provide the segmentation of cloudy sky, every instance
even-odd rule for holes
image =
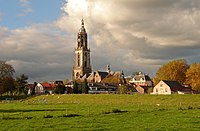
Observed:
[[[14,66],[17,75],[24,73],[29,76],[29,82],[38,82],[45,81],[71,79],[71,75],[73,62],[73,52],[76,45],[76,36],[78,31],[81,26],[81,19],[85,19],[85,26],[89,36],[89,46],[91,50],[92,70],[105,70],[106,64],[110,64],[113,71],[123,70],[125,75],[129,75],[133,72],[138,71],[142,71],[153,76],[159,67],[170,60],[177,59],[186,59],[189,64],[195,62],[200,62],[200,0],[66,0],[0,0],[0,60],[5,60]]]

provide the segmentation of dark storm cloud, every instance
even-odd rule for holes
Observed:
[[[154,74],[159,67],[161,65],[172,59],[185,59],[189,62],[199,62],[200,51],[200,22],[200,1],[196,0],[85,0],[68,0],[62,9],[67,13],[59,18],[59,19],[51,24],[44,24],[33,25],[29,27],[14,30],[10,30],[5,27],[0,27],[0,43],[1,59],[7,60],[15,66],[17,71],[27,74],[35,81],[62,79],[66,77],[71,78],[71,71],[73,63],[73,52],[76,45],[76,35],[81,25],[80,24],[81,19],[84,18],[85,22],[85,26],[88,33],[89,46],[91,50],[91,59],[93,70],[105,70],[106,64],[110,64],[112,70],[124,70],[126,74],[130,74],[135,71],[143,71]]]

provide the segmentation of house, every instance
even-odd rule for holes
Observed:
[[[95,83],[99,83],[110,73],[103,71],[96,71],[94,78]]]
[[[193,93],[193,90],[189,88],[185,87],[184,87],[179,83],[177,81],[164,80],[160,81],[153,89],[153,93],[151,94],[171,94],[175,93],[184,94],[188,93],[186,94],[190,93],[189,94]]]
[[[199,94],[199,92],[191,89],[192,88],[184,87],[179,91],[176,93],[181,94]]]
[[[135,88],[139,94],[147,94],[148,92],[149,87],[145,86],[138,86],[140,85],[136,86]]]
[[[70,81],[66,84],[65,85],[66,89],[65,94],[72,94],[73,92],[73,81]]]
[[[27,88],[28,90],[28,95],[31,95],[35,85],[33,84],[28,84]]]
[[[148,75],[144,74],[141,72],[139,72],[139,73],[133,76],[133,78],[128,82],[132,84],[134,83],[136,86],[151,87],[153,86],[153,83],[151,79]]]
[[[35,87],[35,94],[53,94],[56,86],[55,84],[47,83],[38,83]]]
[[[151,79],[147,74],[142,74],[144,73],[140,72],[139,73],[133,76],[133,77],[129,82],[137,91],[137,92],[141,94],[148,93],[148,89],[151,88],[152,88],[153,84],[152,80]]]
[[[117,85],[113,85],[98,83],[88,83],[89,89],[89,94],[117,94],[118,93],[117,89],[118,89]]]

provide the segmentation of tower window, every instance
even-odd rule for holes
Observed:
[[[85,61],[85,67],[87,67],[87,61]]]
[[[78,59],[77,64],[79,68],[80,66],[80,54],[78,52]]]

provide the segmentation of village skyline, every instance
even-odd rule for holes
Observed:
[[[42,1],[36,0],[16,0],[12,1],[0,1],[0,30],[1,46],[0,51],[1,59],[6,61],[14,67],[17,75],[22,73],[26,74],[31,82],[38,81],[45,81],[71,79],[73,60],[73,51],[76,46],[77,34],[80,27],[81,18],[85,20],[85,25],[88,35],[88,41],[91,52],[91,63],[93,71],[100,70],[105,70],[108,63],[111,67],[111,70],[116,71],[123,70],[126,76],[130,75],[134,72],[141,71],[152,76],[154,76],[159,67],[171,60],[176,59],[186,59],[189,64],[200,61],[199,56],[200,41],[198,37],[200,27],[198,21],[200,15],[199,2],[195,0],[189,1],[179,0],[181,1],[162,1],[154,0],[148,2],[144,0],[139,1],[135,0],[119,1],[117,2],[113,0],[108,1],[94,0],[96,1],[86,0],[70,0],[50,1],[46,0]]]

